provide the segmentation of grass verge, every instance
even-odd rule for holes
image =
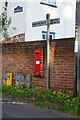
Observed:
[[[37,105],[44,107],[48,109],[54,109],[67,112],[77,114],[79,115],[80,113],[80,97],[73,98],[73,97],[70,93],[59,91],[61,90],[55,91],[57,90],[49,89],[48,91],[44,89],[38,88],[40,89],[32,88],[27,88],[12,86],[8,86],[2,85],[2,92],[6,94],[7,95],[19,97],[23,99],[26,99],[30,101],[34,101],[36,106]]]

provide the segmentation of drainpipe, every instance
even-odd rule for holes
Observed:
[[[75,22],[76,20],[75,25],[75,37],[74,48],[75,46],[74,51],[74,78],[73,91],[73,96],[76,97],[77,95],[77,59],[78,49],[76,48],[77,46],[77,42],[75,41],[78,41],[78,3],[76,3],[76,12],[75,13],[76,15]]]
[[[80,85],[79,86],[80,82],[80,2],[79,0],[78,7],[78,49],[77,62],[77,97],[79,97],[79,91],[80,93],[79,89]]]
[[[76,97],[77,95],[77,53],[74,52],[74,78],[73,91],[73,97]]]

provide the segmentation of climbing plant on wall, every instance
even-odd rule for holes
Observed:
[[[8,4],[7,0],[6,0],[3,7],[3,11],[1,15],[0,16],[0,32],[4,38],[5,39],[9,38],[8,37],[8,29],[11,23],[11,17],[8,18],[7,16],[7,12]],[[13,29],[15,29],[14,26]]]

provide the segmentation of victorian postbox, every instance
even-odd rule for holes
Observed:
[[[40,60],[40,56],[41,50],[39,49],[35,49],[35,74],[40,74],[40,65],[41,61]]]

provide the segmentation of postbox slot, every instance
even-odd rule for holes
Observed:
[[[35,54],[39,54],[39,52],[35,52]]]

